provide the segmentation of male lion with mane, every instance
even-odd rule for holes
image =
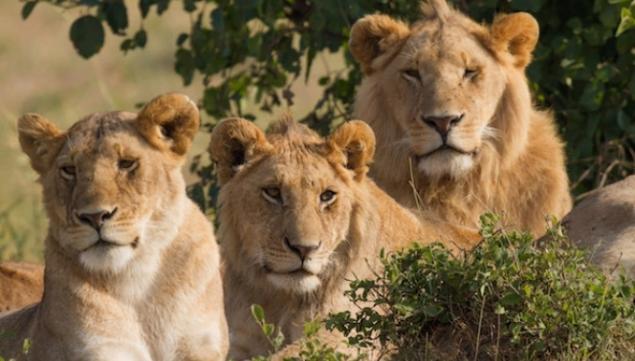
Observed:
[[[18,122],[20,144],[40,176],[49,223],[48,235],[45,241],[45,268],[44,295],[40,303],[0,318],[0,356],[20,360],[161,361],[178,360],[224,360],[228,341],[223,301],[218,249],[211,226],[195,204],[187,198],[181,169],[186,153],[199,126],[199,114],[195,104],[184,95],[168,94],[154,99],[138,114],[122,112],[95,113],[77,122],[65,133],[43,117],[35,114],[24,115]],[[27,355],[22,352],[24,339],[29,339],[32,345]]]
[[[286,346],[274,359],[298,355],[298,339],[302,336],[304,323],[334,311],[352,310],[353,306],[343,294],[350,279],[370,277],[378,265],[380,249],[395,250],[417,241],[427,243],[442,239],[452,250],[470,248],[480,237],[476,232],[427,221],[401,206],[365,176],[375,150],[374,134],[366,122],[354,121],[343,124],[328,139],[323,139],[307,127],[288,119],[272,126],[267,134],[247,120],[233,118],[221,122],[213,131],[210,148],[221,186],[218,236],[220,240],[223,263],[226,313],[230,331],[230,358],[241,360],[270,352],[270,346],[250,313],[250,305],[259,303],[264,309],[267,321],[276,325],[285,336]],[[323,330],[320,339],[335,346],[342,344],[340,337]]]
[[[525,12],[498,16],[491,26],[480,25],[452,8],[443,0],[433,0],[422,4],[423,19],[411,26],[384,15],[369,15],[357,21],[351,29],[350,49],[353,56],[360,64],[365,75],[357,94],[355,116],[369,123],[378,137],[377,158],[371,174],[378,184],[401,203],[408,206],[418,205],[432,210],[446,220],[475,227],[481,214],[487,211],[500,212],[506,225],[530,231],[537,236],[544,233],[546,215],[564,216],[571,207],[562,141],[558,137],[552,114],[534,109],[524,72],[538,39],[539,28],[535,19]]]

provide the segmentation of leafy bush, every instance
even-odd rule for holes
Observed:
[[[374,279],[354,280],[347,294],[359,311],[333,314],[325,322],[325,327],[347,335],[347,348],[356,348],[358,356],[353,357],[324,344],[315,336],[320,324],[314,322],[307,325],[301,354],[286,361],[330,360],[344,361],[363,360],[365,355],[391,360],[549,360],[557,361],[594,360],[635,360],[635,281],[620,278],[611,283],[599,270],[589,265],[586,253],[570,245],[557,226],[537,245],[528,234],[497,229],[498,217],[486,214],[482,219],[482,233],[484,240],[481,245],[461,258],[454,257],[443,246],[436,244],[427,246],[415,245],[403,251],[381,255],[383,269]],[[252,313],[275,351],[281,349],[285,339],[274,326],[265,322],[263,309],[255,305]],[[258,357],[253,361],[265,361],[269,357]]]
[[[297,357],[287,358],[284,361],[360,361],[364,360],[363,356],[353,358],[345,353],[339,352],[332,346],[326,345],[319,340],[317,334],[322,324],[318,321],[313,321],[304,324],[304,338],[302,341],[301,350]],[[284,336],[275,325],[266,322],[264,309],[259,305],[252,305],[251,309],[253,318],[258,325],[271,346],[273,354],[282,349],[284,344]],[[270,359],[270,356],[258,356],[251,359],[251,361],[266,361]]]
[[[374,280],[353,280],[348,296],[360,309],[354,313],[346,312],[333,315],[327,322],[328,328],[338,330],[347,335],[349,343],[363,347],[381,346],[382,352],[397,360],[617,360],[635,359],[635,282],[622,278],[614,284],[608,282],[605,276],[587,263],[586,253],[574,247],[555,228],[541,245],[535,245],[530,235],[496,228],[497,217],[488,214],[482,218],[484,243],[458,260],[440,245],[424,246],[417,245],[404,251],[381,256],[384,269]]]
[[[336,53],[342,61],[318,80],[323,91],[304,121],[318,130],[326,131],[331,125],[349,117],[355,90],[361,79],[361,73],[350,57],[347,42],[351,25],[362,15],[379,12],[412,21],[419,19],[419,0],[361,0],[351,1],[329,0],[185,0],[177,2],[192,19],[191,28],[180,34],[175,45],[175,70],[188,85],[198,76],[205,86],[200,105],[214,118],[207,126],[213,126],[216,120],[230,114],[253,118],[246,110],[246,100],[256,103],[262,110],[271,111],[278,106],[293,104],[294,95],[289,85],[296,79],[308,79],[317,57],[324,53]],[[478,20],[490,21],[496,12],[528,11],[536,17],[541,25],[541,38],[534,62],[528,70],[538,105],[553,107],[568,146],[569,172],[575,193],[582,193],[634,172],[635,144],[635,59],[634,2],[630,0],[545,1],[539,0],[454,0],[454,4]],[[106,25],[114,35],[121,37],[121,49],[125,52],[142,48],[152,39],[142,26],[129,32],[128,5],[121,0],[32,0],[25,3],[22,15],[27,18],[38,3],[43,2],[66,8],[83,7],[82,15],[71,25],[70,36],[80,56],[89,57],[99,52],[104,42]],[[192,190],[201,206],[212,206],[215,188],[206,186],[213,181],[209,169],[195,163],[203,182]],[[154,8],[159,16],[173,3],[169,0],[139,0],[138,5],[142,19],[149,16]]]

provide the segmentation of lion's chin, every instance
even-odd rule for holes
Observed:
[[[101,244],[98,243],[80,253],[79,260],[83,267],[93,272],[108,273],[119,273],[127,266],[134,256],[134,247],[131,245],[123,245]]]
[[[464,154],[449,149],[436,152],[425,157],[419,158],[417,166],[418,170],[428,176],[433,177],[451,176],[453,178],[460,178],[469,172],[474,167],[474,156],[471,154]]]
[[[292,273],[268,273],[266,277],[269,282],[275,287],[293,293],[309,293],[314,291],[322,285],[319,276],[305,272],[294,272]]]

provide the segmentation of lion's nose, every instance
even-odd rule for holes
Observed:
[[[303,262],[309,255],[321,247],[321,241],[316,244],[301,244],[292,242],[287,238],[285,236],[285,243],[288,248],[294,253],[298,255]]]
[[[433,116],[435,115],[423,116],[422,117],[423,122],[437,131],[441,136],[445,140],[448,134],[453,127],[460,123],[464,116],[464,114],[453,114],[455,115]]]
[[[75,213],[80,222],[84,223],[89,225],[96,230],[98,230],[102,227],[105,222],[113,217],[117,210],[116,207],[111,210],[107,210],[101,209],[95,212],[91,212]]]

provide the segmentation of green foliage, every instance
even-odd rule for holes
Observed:
[[[481,218],[483,241],[476,249],[457,258],[440,244],[426,246],[416,245],[399,252],[380,255],[384,267],[373,279],[353,280],[346,294],[356,306],[357,311],[332,314],[324,323],[312,322],[307,325],[298,356],[287,360],[365,360],[370,353],[375,358],[393,360],[550,360],[554,361],[595,360],[611,361],[635,359],[635,281],[623,277],[610,281],[599,271],[588,263],[587,254],[571,245],[557,226],[552,227],[546,236],[537,243],[526,233],[508,232],[498,227],[498,217],[488,214]],[[356,349],[359,356],[355,358],[321,342],[317,331],[324,327],[347,336],[347,349]],[[275,351],[280,350],[285,341],[273,326],[265,322],[263,308],[254,305],[252,313]],[[263,356],[253,360],[262,361],[270,359]]]
[[[359,361],[364,360],[364,355],[354,358],[341,352],[336,351],[334,347],[325,344],[318,338],[318,331],[323,327],[323,323],[318,321],[312,321],[304,324],[304,337],[301,341],[300,351],[297,356],[284,358],[284,361]],[[266,322],[264,309],[259,305],[252,305],[251,310],[253,318],[259,326],[264,335],[272,347],[272,354],[282,350],[284,343],[284,337],[280,331],[272,324]],[[251,359],[251,361],[266,361],[271,359],[271,355],[267,356],[258,356]]]
[[[621,20],[616,35],[619,36],[625,32],[635,27],[635,1],[629,0],[611,0],[608,2],[615,4],[622,4],[623,7],[621,11]]]
[[[105,34],[101,22],[95,17],[91,15],[86,15],[77,19],[72,25],[70,29],[70,38],[74,45],[77,52],[84,58],[89,58],[98,52],[103,47]]]
[[[622,360],[635,358],[635,282],[623,278],[612,284],[598,271],[588,265],[585,253],[570,245],[555,227],[543,244],[535,245],[530,235],[505,231],[496,227],[497,217],[487,215],[482,218],[484,243],[461,259],[454,257],[441,245],[423,246],[416,245],[408,250],[382,256],[384,269],[376,279],[352,281],[348,296],[360,309],[355,313],[346,312],[333,315],[327,322],[328,327],[347,334],[350,344],[367,347],[380,343],[385,351],[393,351],[393,359],[404,360],[426,359],[433,360],[453,359],[574,360]],[[443,350],[455,350],[451,356]]]
[[[175,70],[187,85],[199,76],[205,87],[200,104],[214,119],[208,129],[219,119],[231,114],[253,119],[254,115],[245,110],[247,103],[255,102],[262,111],[273,111],[276,107],[292,105],[295,97],[289,85],[296,79],[308,79],[316,59],[324,53],[336,53],[342,60],[340,65],[320,76],[319,83],[323,92],[303,121],[323,132],[349,116],[356,87],[362,78],[348,51],[347,42],[351,25],[363,15],[378,12],[413,21],[419,18],[418,0],[364,0],[350,1],[328,0],[187,0],[174,3],[169,0],[137,0],[141,16],[144,20],[154,8],[159,16],[171,5],[179,6],[192,20],[191,28],[180,35],[175,46]],[[566,144],[574,193],[583,193],[634,172],[635,136],[635,52],[635,31],[630,30],[635,24],[633,17],[634,2],[630,0],[547,1],[543,0],[454,0],[455,5],[479,21],[490,21],[496,12],[529,11],[541,24],[541,38],[534,62],[528,70],[537,104],[554,108]],[[87,35],[71,37],[80,54],[88,58],[100,50],[103,40],[95,19],[107,24],[113,34],[125,37],[120,46],[123,52],[144,47],[149,38],[143,26],[128,37],[128,17],[125,3],[121,1],[79,0],[37,0],[24,3],[23,17],[27,17],[39,1],[66,8],[82,7],[92,15],[84,15],[83,26],[90,30]],[[210,206],[210,198],[201,190],[203,207]],[[211,178],[203,178],[199,187],[207,189]]]
[[[251,305],[251,312],[254,319],[258,325],[271,346],[271,349],[275,352],[281,349],[284,344],[285,337],[278,328],[274,325],[266,322],[264,309],[259,305]],[[267,359],[263,357],[257,357],[252,360],[255,361],[260,361]]]
[[[24,355],[28,355],[30,351],[32,346],[32,341],[27,338],[23,340],[22,347],[22,354]],[[7,359],[2,356],[0,356],[0,361],[15,361],[15,359],[13,358]],[[7,335],[1,334],[0,333],[0,337],[4,337]]]

